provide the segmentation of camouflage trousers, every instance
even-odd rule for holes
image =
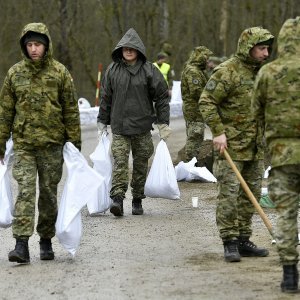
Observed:
[[[149,132],[144,134],[128,136],[114,134],[111,148],[114,161],[113,165],[112,180],[112,185],[110,193],[111,199],[118,195],[125,199],[125,195],[128,188],[129,178],[129,159],[130,151],[132,152],[133,164],[132,169],[131,190],[133,198],[137,198],[141,199],[145,198],[144,191],[144,187],[146,180],[148,169],[148,159],[152,156],[154,149],[151,133]]]
[[[298,258],[299,254],[297,250],[298,238],[298,227],[297,223],[300,195],[300,164],[290,165],[272,168],[269,174],[268,183],[269,196],[276,205],[277,217],[277,223],[275,235],[276,235],[276,245],[280,260],[283,265],[296,264],[298,263]]]
[[[198,156],[200,149],[202,143],[204,139],[204,136],[205,124],[201,122],[195,122],[187,121],[186,124],[186,133],[187,137],[185,149],[186,153],[186,160],[189,161],[194,157],[198,158]]]
[[[47,148],[29,149],[14,149],[14,156],[13,175],[18,184],[18,193],[15,205],[14,214],[14,219],[12,227],[14,238],[27,238],[33,235],[35,219],[36,192],[37,177],[38,179],[39,192],[38,201],[38,207],[39,215],[36,229],[39,235],[43,238],[52,238],[55,234],[55,224],[57,216],[57,186],[61,178],[63,161],[62,146],[55,145]]]
[[[217,179],[218,195],[218,199],[216,211],[216,220],[219,231],[220,237],[224,241],[241,236],[246,237],[250,237],[252,233],[251,224],[255,208],[243,190],[235,174],[227,161],[223,159],[216,159],[214,166],[214,174]],[[258,200],[261,194],[261,189],[263,170],[263,161],[235,161],[234,163],[254,195]]]

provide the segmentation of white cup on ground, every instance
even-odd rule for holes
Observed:
[[[198,197],[193,196],[192,199],[192,206],[194,207],[198,207]]]

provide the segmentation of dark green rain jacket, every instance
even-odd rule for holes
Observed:
[[[101,97],[98,118],[98,122],[111,126],[113,134],[128,135],[134,135],[148,132],[152,129],[152,125],[155,120],[159,124],[169,124],[170,110],[169,103],[168,86],[161,73],[152,63],[146,60],[145,47],[142,41],[135,30],[131,28],[126,33],[119,42],[112,53],[113,63],[110,64],[106,71],[101,84]],[[128,65],[122,58],[122,47],[129,47],[138,50],[138,59],[135,65]]]
[[[0,156],[3,156],[6,142],[12,133],[15,149],[45,147],[55,144],[62,145],[67,141],[71,142],[80,149],[81,144],[80,118],[76,94],[72,77],[64,65],[55,60],[52,56],[52,42],[47,27],[42,23],[30,23],[24,27],[20,38],[23,60],[11,67],[8,72],[1,90],[0,99]],[[30,31],[37,32],[46,35],[49,41],[49,46],[43,59],[39,61],[34,61],[29,58],[24,43],[24,36]]]
[[[255,117],[261,121],[264,127],[266,140],[271,156],[271,162],[272,168],[279,166],[300,163],[300,38],[300,17],[293,19],[289,19],[285,22],[280,31],[278,37],[278,57],[277,59],[261,68],[256,79],[252,101],[252,107]]]
[[[251,113],[251,99],[255,77],[261,64],[250,56],[249,52],[256,44],[274,39],[273,35],[267,30],[260,27],[253,27],[243,31],[238,41],[237,54],[215,68],[201,95],[199,103],[200,110],[206,123],[210,128],[214,137],[226,133],[228,150],[233,160],[239,160],[244,161],[264,158],[264,149],[262,139],[262,133],[259,125]]]

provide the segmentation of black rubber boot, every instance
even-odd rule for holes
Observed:
[[[238,241],[236,240],[230,240],[228,241],[223,241],[224,249],[224,258],[226,262],[240,262],[241,259],[240,254],[238,250]]]
[[[238,250],[241,256],[244,257],[264,257],[269,255],[269,251],[266,249],[262,248],[258,248],[254,243],[249,240],[249,237],[239,237],[238,242]]]
[[[16,239],[16,245],[14,250],[10,251],[8,255],[8,259],[10,262],[25,263],[29,263],[30,261],[29,249],[28,244],[28,239]]]
[[[123,198],[121,196],[117,196],[113,198],[112,197],[113,203],[111,204],[110,211],[114,216],[123,216],[124,213],[123,208]]]
[[[47,239],[41,238],[39,243],[40,245],[40,260],[53,260],[54,258],[54,252],[52,248],[52,246],[51,239]]]
[[[282,292],[287,293],[297,293],[299,292],[298,285],[299,276],[297,268],[297,267],[296,263],[295,265],[283,265],[283,279],[281,283],[281,288]]]
[[[144,211],[142,207],[142,200],[138,198],[133,198],[132,203],[132,215],[143,215]]]

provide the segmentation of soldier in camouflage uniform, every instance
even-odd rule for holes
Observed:
[[[199,109],[198,103],[200,95],[208,79],[205,71],[209,57],[214,53],[204,46],[199,46],[192,51],[188,60],[185,64],[181,77],[181,90],[183,102],[183,113],[186,124],[186,131],[187,137],[185,149],[186,153],[186,160],[189,161],[194,157],[198,158],[199,151],[204,138],[205,123]]]
[[[282,292],[293,293],[298,292],[298,272],[297,268],[299,253],[297,252],[298,236],[298,229],[297,220],[300,196],[300,55],[300,16],[295,19],[290,19],[285,22],[280,31],[278,38],[278,58],[274,61],[262,68],[259,72],[255,83],[252,101],[252,107],[255,117],[261,121],[264,129],[267,144],[271,157],[271,162],[272,168],[268,180],[268,186],[271,199],[275,202],[278,215],[276,234],[277,247],[281,264],[283,265],[283,279],[281,285]]]
[[[111,148],[114,160],[112,179],[112,185],[110,196],[113,202],[109,211],[116,216],[123,216],[123,202],[128,186],[128,162],[130,151],[132,152],[133,162],[133,170],[131,184],[133,198],[132,203],[132,215],[143,215],[142,200],[145,196],[144,189],[148,168],[148,161],[154,151],[151,133],[152,125],[156,120],[161,139],[167,139],[170,133],[169,122],[170,113],[168,87],[161,72],[150,62],[146,60],[145,46],[135,30],[131,28],[125,34],[112,52],[113,61],[107,69],[102,81],[100,103],[98,118],[98,133],[100,138],[110,124],[113,135],[113,139]]]
[[[217,66],[206,85],[199,102],[201,112],[213,135],[213,142],[217,151],[214,166],[214,173],[218,180],[218,200],[216,212],[216,221],[224,247],[224,257],[227,262],[240,261],[241,256],[267,256],[269,251],[257,247],[254,243],[249,240],[252,233],[251,224],[254,208],[242,188],[235,174],[222,154],[226,147],[238,169],[255,196],[259,198],[261,191],[261,184],[263,172],[263,149],[261,135],[256,121],[250,113],[250,103],[255,77],[261,65],[269,56],[269,48],[274,38],[269,31],[260,27],[253,27],[243,31],[239,39],[236,54],[231,58]]]
[[[0,157],[2,164],[6,142],[12,133],[15,156],[13,170],[13,175],[17,182],[19,190],[14,211],[14,219],[12,227],[13,235],[16,240],[15,249],[8,254],[9,261],[21,263],[30,263],[28,240],[34,232],[37,173],[39,182],[39,192],[38,205],[39,215],[36,230],[40,237],[40,260],[54,260],[51,238],[55,235],[55,224],[57,216],[57,187],[62,175],[63,156],[62,152],[64,143],[68,141],[72,142],[80,149],[81,145],[79,112],[72,78],[66,68],[52,57],[52,43],[47,27],[41,23],[30,23],[24,27],[20,40],[23,60],[11,67],[8,72],[1,90],[0,99]]]

